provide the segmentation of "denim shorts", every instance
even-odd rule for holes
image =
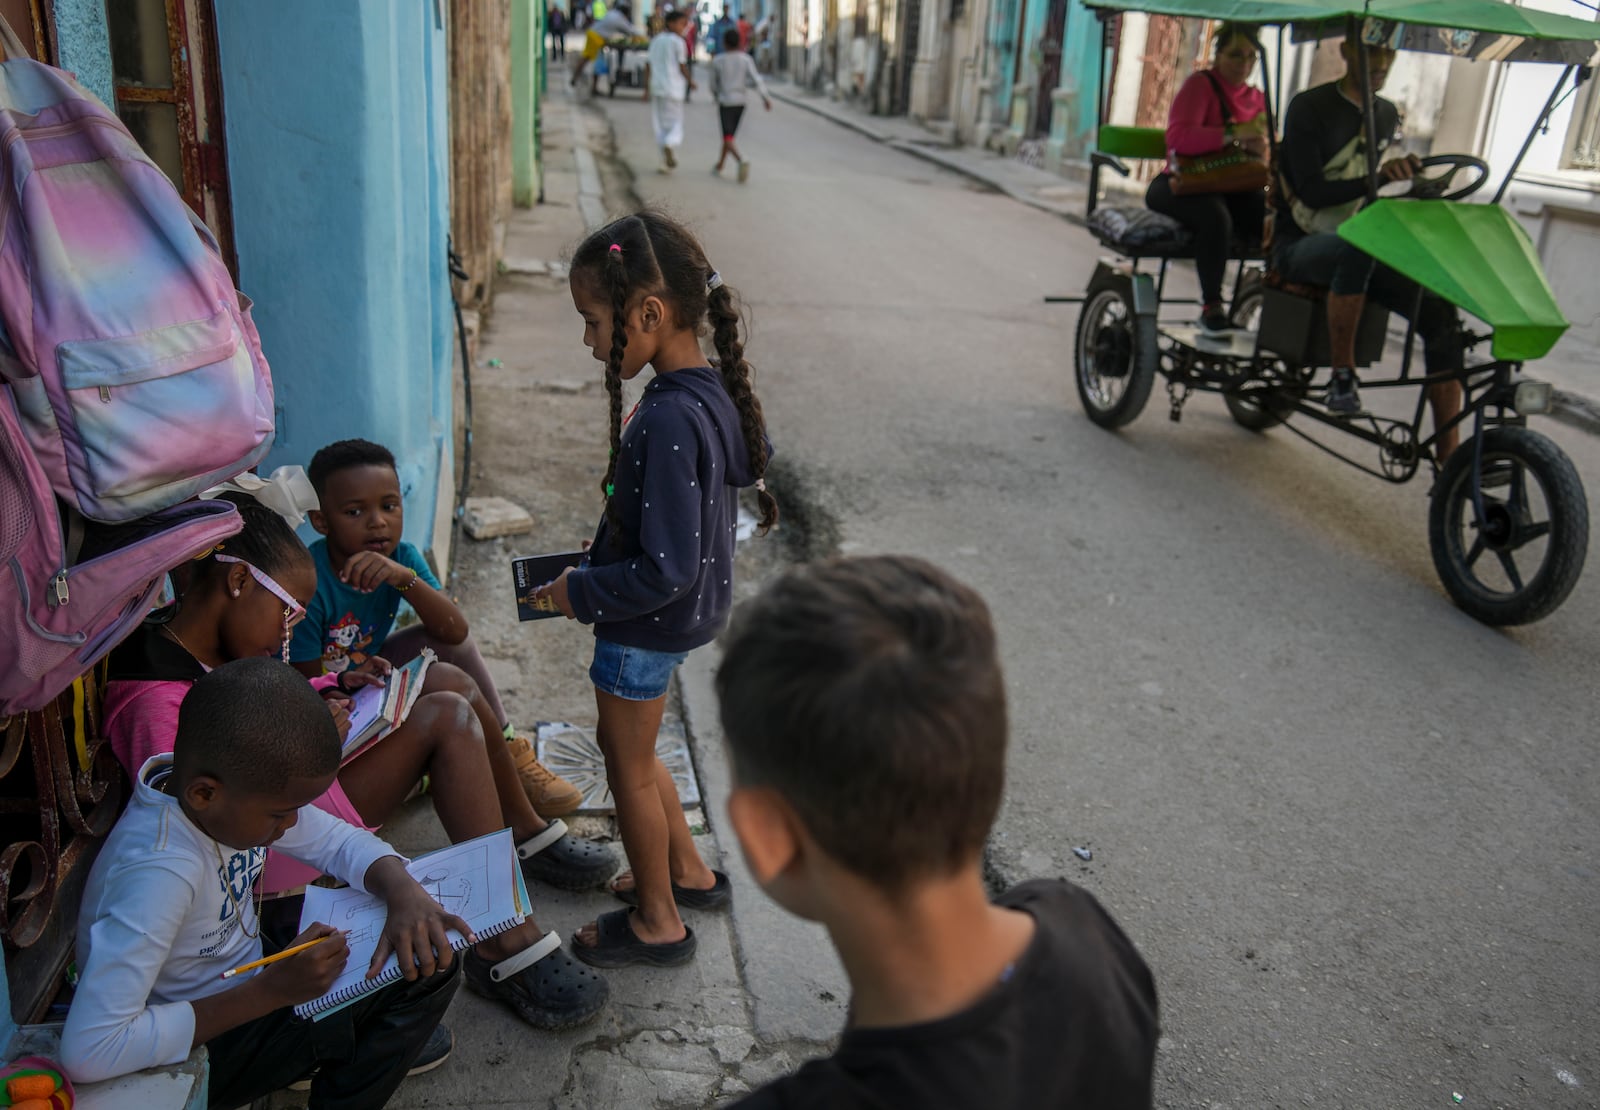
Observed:
[[[652,701],[662,697],[668,692],[672,674],[687,656],[687,652],[664,652],[623,645],[597,638],[589,677],[597,689],[622,699],[633,701]]]

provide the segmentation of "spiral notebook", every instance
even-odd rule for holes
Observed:
[[[504,829],[415,858],[406,868],[441,906],[465,919],[481,940],[523,924],[531,908],[510,829]],[[324,996],[293,1008],[297,1016],[319,1020],[371,992],[402,979],[397,958],[391,954],[377,976],[368,980],[365,975],[381,936],[386,917],[386,905],[377,897],[349,887],[337,889],[314,886],[306,887],[300,930],[320,921],[346,932],[350,952],[346,967]],[[451,947],[457,952],[469,946],[465,938],[451,930]]]

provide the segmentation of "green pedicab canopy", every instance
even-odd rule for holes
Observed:
[[[1088,8],[1295,27],[1297,40],[1344,33],[1352,19],[1367,21],[1368,41],[1387,41],[1403,49],[1496,60],[1584,63],[1592,59],[1600,33],[1600,22],[1529,8],[1498,0],[1371,0],[1367,4],[1348,0],[1082,0]]]
[[[1492,352],[1497,360],[1522,361],[1543,357],[1569,327],[1545,278],[1534,246],[1523,228],[1500,206],[1440,201],[1380,199],[1340,225],[1337,234],[1383,263],[1493,327]]]

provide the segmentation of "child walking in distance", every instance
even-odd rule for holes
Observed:
[[[638,963],[673,965],[692,959],[697,940],[677,909],[725,906],[730,898],[727,877],[708,868],[696,851],[670,775],[654,753],[672,674],[689,651],[714,639],[731,605],[735,530],[740,488],[755,484],[763,532],[777,521],[777,505],[764,480],[770,449],[741,339],[739,304],[687,229],[656,213],[645,212],[616,221],[591,235],[574,254],[569,281],[574,303],[584,322],[584,343],[603,364],[610,405],[610,462],[602,483],[606,508],[584,564],[540,589],[568,616],[595,626],[596,644],[590,675],[596,689],[599,740],[631,873],[617,877],[611,889],[637,909],[609,912],[577,933],[572,950],[579,959],[603,968]],[[655,374],[626,422],[622,412],[622,385],[648,366]],[[710,369],[700,346],[700,333],[709,326],[720,364]]]
[[[300,620],[318,582],[311,555],[282,517],[245,495],[229,495],[244,519],[243,531],[195,563],[192,579],[178,605],[156,612],[111,655],[102,726],[119,760],[133,777],[151,757],[173,751],[183,703],[204,674],[237,659],[282,655],[293,625]],[[342,767],[310,804],[339,819],[371,831],[389,819],[424,773],[430,775],[432,802],[447,835],[455,843],[510,826],[526,878],[570,889],[593,889],[616,870],[611,852],[566,832],[564,822],[545,823],[530,807],[497,736],[487,742],[461,689],[425,692],[399,727]],[[558,934],[545,934],[532,921],[482,942],[465,955],[468,987],[507,1005],[535,1027],[560,1030],[596,1017],[608,998],[606,982],[562,952]],[[320,873],[273,851],[259,883],[270,931],[299,919],[299,890]],[[388,666],[379,658],[355,670],[298,682],[323,694],[322,709],[342,736],[348,731],[347,698]]]
[[[728,812],[753,878],[785,909],[825,924],[853,985],[849,1021],[837,1051],[737,1103],[747,1109],[807,1106],[1006,1109],[1028,1107],[1149,1108],[1158,1027],[1152,976],[1134,947],[1092,895],[1063,880],[1024,882],[990,903],[981,876],[981,851],[1002,797],[1008,716],[993,627],[981,597],[926,562],[901,556],[814,563],[788,572],[740,609],[725,637],[716,686],[733,779]]]
[[[756,88],[768,112],[772,107],[771,99],[750,55],[739,47],[739,32],[737,28],[726,31],[724,38],[724,50],[712,60],[711,84],[713,95],[718,104],[722,135],[722,149],[713,171],[719,175],[729,154],[738,162],[738,181],[742,184],[748,180],[750,165],[737,149],[734,139],[745,108],[746,88]]]
[[[312,544],[318,587],[304,622],[296,630],[289,658],[306,674],[336,673],[358,668],[377,655],[397,665],[413,659],[427,646],[449,667],[430,667],[425,689],[456,688],[466,692],[487,737],[505,735],[518,778],[536,811],[545,819],[569,815],[582,801],[582,792],[538,763],[529,740],[516,734],[461,611],[445,592],[417,547],[403,540],[404,508],[394,456],[385,447],[359,438],[332,443],[314,454],[307,472],[321,505],[308,515],[313,528],[324,537]],[[402,600],[411,604],[420,622],[390,634]]]
[[[281,660],[246,658],[218,668],[196,682],[183,703],[173,753],[153,757],[139,769],[129,808],[122,814],[88,875],[78,926],[78,958],[83,972],[61,1039],[62,1064],[82,1083],[183,1061],[200,1044],[210,1054],[209,1105],[221,1109],[245,1105],[315,1071],[309,1105],[315,1108],[381,1108],[412,1067],[448,1053],[448,1037],[419,1060],[459,984],[447,927],[471,937],[465,921],[444,911],[405,870],[405,861],[380,839],[309,804],[329,788],[341,752],[335,723],[310,685]],[[398,959],[405,981],[372,993],[320,1023],[294,1018],[291,1007],[323,995],[342,971],[349,953],[344,935],[319,922],[294,939],[295,944],[327,937],[303,952],[224,981],[222,973],[263,957],[258,908],[252,894],[269,846],[375,894],[387,903],[388,917],[369,975],[392,951]]]
[[[650,102],[656,141],[663,158],[662,172],[669,172],[677,166],[675,150],[683,141],[685,103],[690,90],[696,87],[691,74],[688,51],[683,35],[688,21],[687,12],[675,9],[665,16],[665,28],[650,41],[646,71],[647,98]]]

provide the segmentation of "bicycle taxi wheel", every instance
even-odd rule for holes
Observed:
[[[1490,327],[1491,361],[1471,369],[1484,384],[1468,388],[1467,406],[1477,413],[1478,436],[1460,445],[1442,465],[1433,490],[1428,533],[1434,564],[1446,590],[1459,607],[1487,625],[1517,625],[1551,614],[1566,598],[1580,577],[1588,548],[1588,507],[1582,483],[1571,461],[1551,439],[1524,426],[1528,411],[1546,411],[1548,403],[1521,402],[1516,384],[1524,361],[1542,358],[1568,328],[1525,232],[1505,210],[1495,205],[1466,205],[1424,200],[1401,202],[1380,200],[1340,227],[1339,234]]]
[[[1075,379],[1080,400],[1090,420],[1101,427],[1114,428],[1128,424],[1138,416],[1148,401],[1155,379],[1159,355],[1156,317],[1135,313],[1131,279],[1119,273],[1097,274],[1087,289],[1077,327],[1074,348]]]

